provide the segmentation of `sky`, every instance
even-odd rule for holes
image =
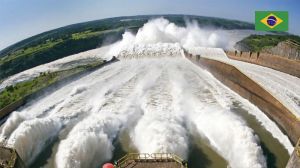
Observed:
[[[295,34],[300,35],[300,0],[0,0],[0,50],[19,41],[42,32],[71,24],[100,19],[119,16],[126,16],[150,14],[190,14],[194,15],[219,17],[245,21],[254,23],[255,15],[255,11],[260,10],[280,10],[289,12],[289,32]]]

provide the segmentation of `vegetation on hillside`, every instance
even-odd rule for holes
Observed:
[[[71,25],[46,32],[40,34],[21,41],[1,51],[0,52],[0,80],[12,75],[41,64],[47,63],[66,56],[77,53],[96,48],[104,44],[108,44],[120,39],[124,31],[129,29],[130,31],[135,32],[141,27],[150,19],[162,16],[180,26],[185,26],[187,20],[196,20],[200,26],[210,26],[227,29],[253,29],[253,24],[243,22],[217,18],[206,17],[186,15],[148,15],[146,16],[118,17],[93,21]]]
[[[7,87],[1,92],[0,93],[0,109],[1,109],[10,104],[36,92],[42,89],[47,87],[52,84],[72,75],[85,71],[94,67],[96,67],[102,64],[104,62],[96,62],[92,64],[79,66],[71,69],[61,71],[51,72],[52,73],[46,72],[42,73],[37,77],[31,80],[18,83],[17,84],[13,86],[13,85]]]
[[[9,76],[25,70],[42,64],[50,62],[63,57],[84,51],[95,48],[109,36],[121,36],[122,32],[118,29],[115,31],[110,31],[102,33],[97,33],[93,34],[91,33],[73,34],[61,38],[53,39],[55,38],[50,38],[42,42],[32,46],[26,47],[13,51],[9,53],[5,56],[0,59],[0,79],[2,79]]]
[[[64,41],[62,39],[58,39],[54,40],[50,39],[48,40],[47,40],[43,43],[30,47],[29,48],[25,47],[21,49],[15,51],[11,53],[9,53],[7,57],[4,57],[0,59],[0,64],[4,64],[5,63],[23,56],[35,54],[46,50],[51,48],[60,43]]]
[[[241,50],[253,51],[256,52],[262,51],[262,49],[275,46],[280,42],[288,40],[292,40],[293,42],[298,43],[300,44],[300,38],[299,36],[291,35],[251,35],[236,43],[237,48],[242,48]]]

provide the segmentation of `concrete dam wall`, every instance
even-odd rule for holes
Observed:
[[[298,60],[294,60],[279,56],[265,53],[247,52],[236,52],[228,51],[226,52],[229,58],[241,61],[243,61],[263,66],[271,68],[297,77],[300,77],[300,61]]]
[[[300,166],[300,141],[299,139],[297,146],[296,144],[295,149],[291,156],[287,165],[286,168],[299,168]]]
[[[234,66],[225,63],[220,61],[214,60],[209,59],[198,56],[187,56],[192,62],[207,69],[219,80],[227,86],[257,106],[273,120],[277,123],[280,127],[288,136],[291,140],[294,145],[295,145],[300,137],[300,123],[296,117],[280,102],[271,94],[268,92],[261,86],[247,76]]]
[[[240,95],[248,100],[259,108],[271,119],[277,123],[282,130],[282,131],[286,133],[292,142],[295,147],[295,149],[286,167],[287,168],[296,168],[300,167],[300,140],[299,142],[300,134],[300,121],[280,102],[276,98],[257,83],[251,79],[237,68],[233,66],[223,62],[206,58],[200,57],[200,55],[192,55],[186,53],[186,58],[198,65],[205,68],[211,72],[217,79]]]

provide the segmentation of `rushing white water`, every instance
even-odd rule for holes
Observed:
[[[19,126],[10,136],[7,142],[7,145],[16,148],[20,157],[29,163],[31,163],[36,156],[40,153],[43,148],[58,132],[60,130],[61,124],[60,122],[52,119],[46,118],[42,119],[35,119],[27,121],[22,122]]]
[[[195,66],[184,58],[160,58],[152,59],[124,60],[94,72],[70,84],[43,98],[38,102],[25,107],[20,115],[32,114],[33,115],[17,119],[13,115],[6,123],[1,135],[7,139],[7,143],[16,148],[26,162],[30,163],[41,150],[46,146],[45,142],[54,137],[59,137],[58,148],[54,159],[57,167],[95,167],[111,158],[113,149],[112,142],[124,128],[132,130],[130,134],[133,143],[140,152],[173,152],[187,159],[188,145],[188,130],[187,123],[192,120],[200,134],[209,139],[211,144],[229,163],[233,167],[238,167],[242,164],[248,167],[265,167],[264,157],[259,146],[259,142],[251,129],[242,120],[229,110],[220,105],[216,98],[216,88],[224,89],[222,85],[207,72]],[[67,131],[60,131],[63,125],[67,128],[71,120],[76,120],[81,115],[82,121],[76,121],[75,126]],[[46,101],[58,99],[45,106],[38,106]],[[229,89],[226,93],[236,97]],[[36,120],[33,116],[38,116],[42,113],[44,114]],[[45,121],[56,120],[50,125]],[[107,69],[117,69],[117,73],[113,71]],[[35,113],[33,107],[37,108]],[[35,153],[35,155],[28,154]]]
[[[235,62],[237,61],[232,61],[232,64],[236,66],[244,72],[250,77],[259,83],[259,84],[265,88],[277,98],[281,102],[298,118],[300,118],[300,79],[294,76],[284,73],[268,68],[260,66],[254,66],[250,64],[241,63]]]
[[[148,58],[152,58],[171,57],[184,57],[184,54],[180,44],[176,43],[157,43],[155,44],[149,45],[141,44],[137,44],[124,47],[120,53],[118,54],[118,58],[121,59],[133,59]]]
[[[222,29],[199,27],[196,21],[187,22],[187,27],[180,27],[175,24],[170,22],[163,18],[156,18],[146,23],[142,28],[138,30],[137,34],[135,35],[129,32],[124,32],[122,40],[112,45],[110,50],[106,55],[117,55],[124,49],[136,44],[141,45],[146,44],[169,43],[176,43],[180,44],[183,48],[189,48],[202,46],[203,47],[216,47],[226,49],[233,49],[235,43],[252,34],[257,34],[257,32],[250,30],[222,30]]]
[[[38,76],[43,72],[56,72],[54,71],[69,69],[75,66],[82,65],[101,59],[108,60],[113,56],[117,56],[124,48],[129,47],[129,48],[134,44],[150,44],[177,43],[185,47],[196,47],[200,46],[209,47],[218,47],[226,49],[233,49],[235,43],[252,34],[258,34],[258,32],[251,30],[225,30],[208,27],[200,28],[197,24],[197,22],[192,21],[187,23],[187,27],[180,27],[163,18],[159,18],[157,19],[151,20],[143,26],[135,36],[129,32],[125,32],[121,41],[116,43],[111,46],[107,46],[83,52],[59,59],[55,61],[32,68],[11,76],[0,83],[0,91],[6,87],[21,82],[26,81]],[[160,49],[164,49],[161,46]],[[111,50],[108,53],[107,50]]]
[[[273,95],[287,107],[295,116],[299,118],[300,116],[300,79],[296,77],[276,70],[269,68],[257,65],[239,61],[233,60],[228,58],[225,53],[221,48],[216,49],[212,48],[198,47],[191,47],[187,49],[194,54],[199,54],[204,57],[208,57],[208,58],[222,61],[230,64],[236,67],[255,81],[263,87]]]
[[[54,141],[53,153],[48,160],[48,164],[57,167],[98,167],[104,162],[112,158],[114,147],[113,143],[122,131],[129,130],[130,139],[135,147],[139,152],[153,153],[158,152],[169,152],[174,153],[184,158],[188,158],[189,146],[189,134],[195,131],[190,129],[195,128],[202,138],[208,140],[212,148],[224,158],[226,159],[230,167],[236,168],[259,167],[266,167],[266,161],[261,149],[259,139],[243,119],[230,110],[229,106],[238,100],[248,113],[255,115],[272,134],[276,138],[289,150],[291,145],[287,138],[270,119],[265,116],[261,111],[217,81],[209,72],[198,67],[182,57],[181,43],[161,43],[161,37],[167,37],[169,31],[158,28],[163,34],[155,37],[143,35],[149,32],[153,26],[148,24],[135,36],[128,34],[123,35],[129,37],[111,46],[106,55],[119,54],[121,61],[104,67],[61,87],[50,93],[32,99],[23,107],[11,115],[3,126],[0,137],[1,142],[15,148],[27,165],[31,164],[46,147]],[[177,28],[167,23],[166,30]],[[142,38],[149,42],[140,44]],[[217,52],[213,49],[207,53]],[[130,46],[137,41],[137,45]]]
[[[294,87],[300,82],[299,79],[290,75],[268,68],[263,67],[256,65],[229,59],[221,48],[192,47],[187,50],[194,54],[198,54],[204,57],[217,60],[228,63],[238,68],[248,75],[257,82],[258,82],[270,92],[276,95],[287,107],[292,109],[298,112],[300,109],[296,107],[298,98],[300,96],[299,92],[299,88]],[[218,101],[222,104],[224,108],[228,108],[233,100],[236,100],[243,103],[243,108],[247,109],[248,112],[256,117],[259,122],[277,139],[283,144],[290,154],[292,153],[294,149],[289,140],[287,136],[283,136],[281,130],[276,126],[275,122],[271,122],[269,118],[256,107],[245,99],[239,98],[239,96],[234,97],[230,95],[222,89],[217,89],[218,95],[223,95],[225,96],[218,97]],[[293,95],[297,98],[286,96],[292,91],[290,90],[295,90]],[[296,101],[290,104],[289,103],[291,99]],[[288,78],[291,82],[286,81],[285,78]],[[278,75],[283,77],[279,78],[276,78]],[[283,80],[285,83],[285,88],[283,85]],[[282,81],[275,81],[281,79]],[[298,115],[296,112],[295,114],[297,117]]]

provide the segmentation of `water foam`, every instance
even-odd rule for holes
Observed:
[[[172,44],[174,43],[157,43],[155,44],[146,44],[148,45],[142,44],[135,44],[122,49],[118,55],[118,58],[125,59],[130,59],[149,58],[153,58],[172,57],[184,57],[183,51],[181,47],[178,43]]]
[[[140,152],[173,152],[187,159],[188,147],[188,134],[189,128],[188,123],[193,123],[201,135],[208,139],[214,149],[226,159],[231,167],[265,167],[265,160],[260,148],[258,139],[244,121],[229,110],[223,97],[218,97],[218,90],[222,90],[224,86],[215,82],[208,72],[195,66],[182,58],[181,46],[186,48],[200,45],[217,47],[222,45],[222,41],[215,32],[209,33],[204,32],[194,23],[185,27],[178,27],[163,18],[150,21],[135,35],[128,32],[124,33],[123,40],[112,45],[106,56],[119,55],[129,58],[137,58],[141,56],[146,59],[126,59],[98,70],[61,88],[50,94],[31,101],[31,103],[20,110],[24,115],[12,115],[2,130],[1,137],[8,138],[7,143],[16,148],[27,163],[31,163],[53,137],[59,136],[58,147],[53,159],[57,167],[95,167],[107,160],[111,159],[114,148],[112,142],[124,128],[131,130],[130,136],[134,144]],[[60,132],[62,126],[70,126],[70,128]],[[31,137],[38,140],[31,139],[32,142],[38,141],[36,146],[29,142]],[[34,154],[29,156],[28,151]]]
[[[7,142],[7,145],[15,148],[17,151],[19,155],[25,162],[25,163],[30,164],[48,143],[50,143],[52,139],[57,133],[60,130],[61,126],[60,122],[54,119],[50,119],[47,118],[43,119],[35,119],[22,122],[19,126],[10,136]]]
[[[162,74],[154,86],[147,92],[145,94],[141,101],[141,106],[144,113],[142,117],[138,122],[131,135],[134,144],[141,153],[174,153],[184,158],[187,158],[188,142],[187,131],[184,126],[185,121],[182,113],[174,108],[174,96],[171,91],[172,87],[168,80],[169,75],[163,72],[169,67],[168,64],[163,67]]]
[[[196,126],[189,129],[196,128],[200,134],[206,139],[208,139],[212,147],[222,156],[226,159],[231,167],[266,167],[265,158],[259,145],[259,141],[251,128],[249,128],[243,120],[227,109],[222,107],[222,105],[218,103],[216,96],[215,87],[220,87],[214,78],[206,73],[209,72],[202,71],[197,67],[190,64],[191,68],[187,68],[184,66],[173,73],[174,77],[179,80],[176,82],[178,95],[180,95],[181,109],[184,110],[188,118]],[[214,86],[210,84],[214,82]],[[190,63],[186,63],[188,66]]]
[[[242,31],[238,34],[239,30],[235,31],[227,31],[219,29],[209,28],[200,28],[196,21],[187,22],[185,27],[181,27],[163,18],[157,18],[147,22],[143,27],[139,29],[136,35],[130,32],[125,32],[122,37],[122,40],[112,45],[106,55],[112,56],[116,56],[123,50],[131,46],[136,44],[140,45],[147,44],[172,43],[177,43],[181,46],[187,49],[195,47],[208,47],[229,49],[233,49],[234,43],[241,40],[245,37],[253,33],[253,32]]]
[[[103,163],[105,161],[109,160],[112,156],[113,147],[111,142],[113,137],[108,136],[113,134],[107,130],[119,130],[112,128],[114,125],[111,126],[110,123],[116,123],[113,118],[103,117],[96,117],[94,116],[76,125],[69,134],[68,137],[60,142],[56,156],[56,165],[58,168],[63,167],[77,168],[82,167],[95,167],[99,165],[99,163]]]

